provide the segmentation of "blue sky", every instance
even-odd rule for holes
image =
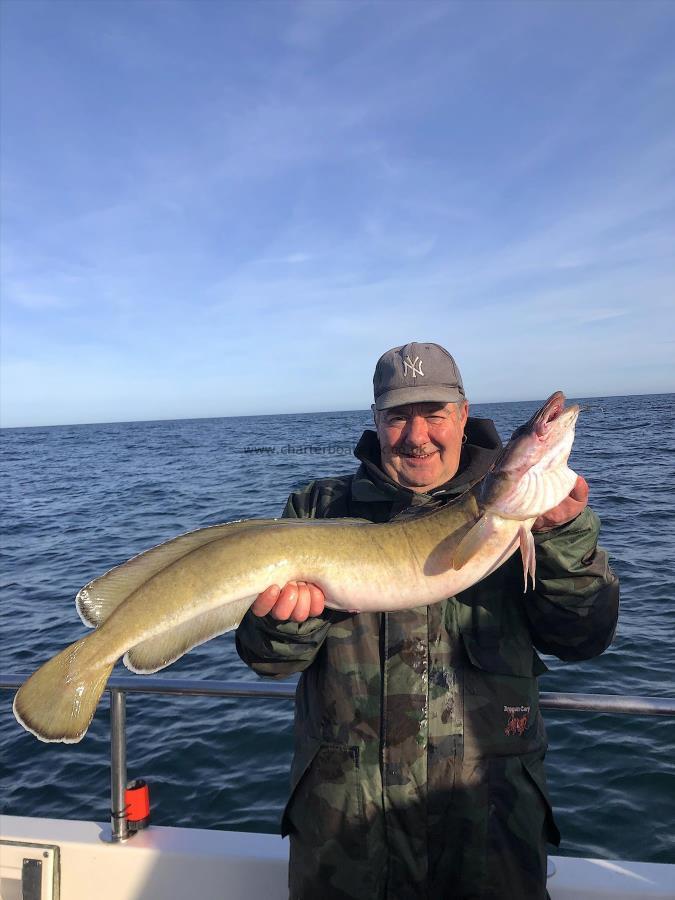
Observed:
[[[557,388],[578,396],[675,390],[675,5],[671,2],[319,2],[223,2],[2,0],[2,321],[0,417],[4,426],[365,408],[371,403],[372,368],[380,352],[409,340],[441,342],[455,354],[474,402],[540,398]]]

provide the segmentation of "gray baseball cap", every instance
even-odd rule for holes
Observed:
[[[465,397],[461,376],[455,361],[448,351],[438,344],[412,342],[402,346],[393,348],[382,355],[377,363],[373,379],[375,408],[381,410],[412,403],[429,402],[449,403],[463,401]]]

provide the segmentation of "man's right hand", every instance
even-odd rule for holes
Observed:
[[[258,616],[264,616],[268,614],[280,621],[288,621],[302,622],[311,617],[316,617],[323,612],[325,605],[325,596],[320,588],[312,583],[298,582],[289,582],[281,588],[277,585],[272,585],[258,595],[251,607],[251,611]]]

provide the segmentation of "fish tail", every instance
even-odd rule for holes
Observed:
[[[39,739],[46,742],[58,741],[68,743],[77,743],[87,731],[114,664],[88,651],[85,645],[89,638],[84,638],[70,645],[39,668],[21,687],[15,696],[13,707],[14,715],[20,724]]]

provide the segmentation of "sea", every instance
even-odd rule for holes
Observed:
[[[86,633],[74,607],[75,592],[89,580],[145,549],[189,530],[241,518],[279,516],[289,492],[318,477],[354,471],[353,445],[372,422],[370,411],[358,411],[4,429],[0,434],[2,455],[2,537],[0,563],[0,635],[3,673],[27,675],[50,656]],[[613,645],[598,658],[571,664],[546,657],[549,670],[540,680],[541,690],[675,698],[675,394],[585,398],[570,463],[590,483],[590,502],[602,520],[601,540],[621,581],[621,614]],[[291,754],[292,704],[289,700],[177,697],[131,694],[127,700],[129,778],[144,778],[149,784],[154,824],[275,833],[287,794]],[[571,712],[545,712],[549,741],[547,760],[549,783],[564,854],[675,863],[675,722],[672,718]],[[85,738],[75,745],[41,743],[17,724],[11,711],[12,691],[0,691],[0,728],[2,757],[1,806],[3,813],[108,821],[110,805],[109,706],[105,697]],[[200,646],[159,675],[205,680],[259,680],[237,657],[232,633]],[[492,418],[504,439],[534,412],[537,401],[474,405],[472,414]]]

